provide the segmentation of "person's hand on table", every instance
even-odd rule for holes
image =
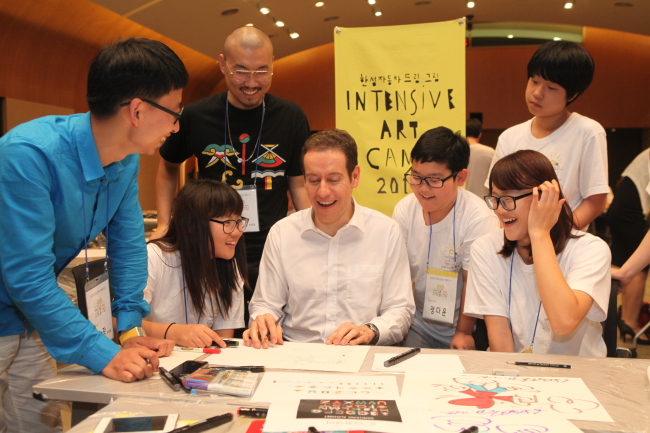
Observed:
[[[102,371],[102,374],[109,378],[125,382],[130,382],[152,376],[154,371],[158,371],[158,353],[143,346],[128,348],[122,348],[110,362],[106,366]],[[144,337],[132,337],[127,341],[137,338],[146,338]]]
[[[284,342],[282,336],[282,329],[281,325],[277,324],[274,316],[267,312],[266,314],[257,316],[249,328],[243,334],[243,340],[245,345],[249,347],[252,346],[257,349],[261,348],[266,349],[269,347],[269,343],[282,345]]]
[[[172,340],[165,340],[151,337],[141,336],[135,336],[127,339],[122,345],[122,349],[135,348],[145,348],[156,352],[156,357],[170,356],[176,343]]]
[[[325,340],[325,344],[331,345],[331,344],[344,346],[348,344],[353,345],[369,344],[375,338],[375,332],[365,325],[358,326],[349,322],[345,322]]]
[[[189,324],[185,325],[181,324],[174,324],[168,328],[167,335],[169,339],[175,341],[179,346],[202,348],[211,346],[213,341],[217,343],[220,347],[225,348],[226,344],[220,336],[213,330],[202,324]]]
[[[470,350],[476,350],[474,339],[471,334],[467,334],[463,332],[457,331],[452,339],[450,346],[451,349]]]

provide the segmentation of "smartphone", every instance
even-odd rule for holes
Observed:
[[[196,361],[190,360],[186,361],[172,369],[171,371],[179,375],[188,375],[193,373],[200,368],[207,366],[208,362],[206,361]]]
[[[178,418],[178,414],[164,414],[166,415],[125,417],[105,417],[101,419],[93,433],[138,433],[169,432],[174,429]]]

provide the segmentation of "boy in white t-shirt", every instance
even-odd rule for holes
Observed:
[[[503,157],[519,150],[528,149],[535,150],[545,155],[552,163],[567,201],[573,212],[575,227],[586,228],[605,208],[608,189],[607,147],[605,131],[599,123],[591,119],[569,111],[566,107],[588,88],[593,78],[594,62],[588,52],[578,44],[566,41],[550,41],[540,47],[528,63],[528,82],[525,93],[526,104],[533,118],[521,124],[512,127],[503,132],[499,138],[492,164]]]
[[[405,175],[414,192],[401,200],[394,209],[393,217],[399,225],[406,242],[416,305],[415,318],[403,345],[411,347],[474,349],[475,343],[472,335],[475,319],[462,314],[470,250],[473,241],[484,234],[499,228],[498,220],[481,199],[463,188],[468,173],[467,168],[470,152],[468,142],[458,133],[454,134],[449,128],[439,127],[424,133],[418,140],[411,153],[412,165],[411,171]]]

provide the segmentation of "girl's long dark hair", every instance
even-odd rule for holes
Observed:
[[[535,150],[520,150],[497,161],[490,172],[489,185],[490,192],[496,187],[501,190],[520,190],[531,189],[540,185],[544,182],[555,180],[559,183],[555,170],[547,157]],[[558,220],[551,230],[550,234],[556,255],[560,254],[565,248],[568,239],[580,237],[571,233],[573,226],[573,215],[569,205],[565,202],[560,213]],[[516,241],[511,241],[506,238],[504,233],[504,245],[499,254],[505,257],[510,257],[516,247]],[[560,199],[564,197],[560,189]]]
[[[244,237],[240,238],[236,246],[234,258],[229,260],[214,257],[214,243],[210,228],[210,218],[216,219],[228,215],[241,215],[243,208],[242,198],[233,188],[221,182],[209,179],[200,179],[186,184],[180,191],[174,202],[168,231],[164,237],[150,241],[164,251],[171,252],[179,251],[185,286],[197,315],[201,315],[208,299],[226,318],[232,305],[233,293],[238,287],[238,280],[244,281],[244,287],[248,288],[246,255]]]

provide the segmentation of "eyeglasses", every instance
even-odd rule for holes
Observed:
[[[267,70],[263,70],[251,71],[243,69],[237,69],[233,71],[227,62],[225,62],[234,81],[237,82],[244,82],[249,80],[252,75],[255,80],[260,83],[264,83],[268,82],[273,74],[273,72]]]
[[[236,226],[240,232],[244,232],[249,222],[248,218],[243,217],[238,220],[230,220],[222,221],[214,219],[210,219],[210,221],[222,224],[224,233],[229,234],[235,230]]]
[[[142,98],[140,99],[153,107],[158,109],[175,117],[174,125],[175,124],[180,120],[184,109],[182,106],[180,112],[177,113],[162,106],[148,99]],[[128,101],[130,102],[125,102],[119,105],[122,107],[129,105],[133,101]]]
[[[409,184],[414,185],[421,185],[423,181],[427,184],[426,185],[432,188],[439,188],[443,187],[445,181],[455,176],[458,173],[453,173],[445,178],[431,177],[424,177],[416,175],[410,174],[405,174],[405,179]]]
[[[484,196],[484,199],[488,207],[492,210],[496,210],[501,203],[502,208],[505,210],[511,211],[516,209],[516,201],[518,200],[532,195],[532,191],[518,196],[507,196],[497,197],[490,195]]]

